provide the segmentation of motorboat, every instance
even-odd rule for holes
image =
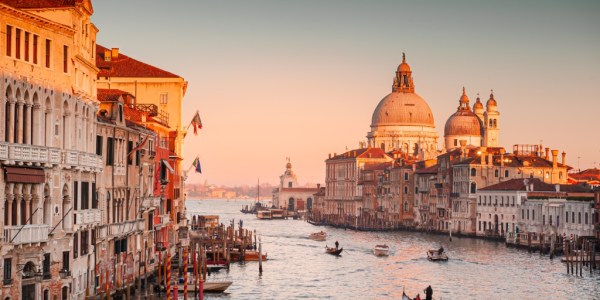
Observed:
[[[312,233],[309,235],[309,239],[311,239],[317,241],[325,241],[327,236],[327,234],[325,232],[321,231],[320,232]]]
[[[389,254],[389,246],[388,246],[384,244],[382,245],[376,245],[373,249],[373,254],[377,256],[388,256]]]
[[[272,219],[284,219],[284,210],[282,209],[270,209],[272,215]]]
[[[247,261],[259,261],[259,252],[254,250],[247,250],[245,251],[244,252],[244,260]],[[267,255],[268,254],[264,253],[262,255],[262,261],[266,261],[267,259]]]
[[[427,251],[427,256],[428,260],[433,261],[446,261],[448,260],[448,256],[446,254],[443,250],[443,248],[439,249],[431,249]]]
[[[343,247],[338,249],[336,248],[331,248],[326,246],[326,253],[329,254],[336,256],[340,256],[341,252],[343,251]]]

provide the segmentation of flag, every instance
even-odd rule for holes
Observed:
[[[202,124],[201,119],[199,115],[199,114],[198,110],[192,120],[190,125],[192,126],[194,130],[194,134],[197,135],[197,129],[202,129]]]
[[[193,165],[196,173],[200,173],[200,174],[202,173],[201,166],[199,159],[199,157],[195,157],[197,158],[193,161]]]
[[[133,154],[137,151],[143,148],[143,147],[148,140],[149,136],[150,135],[146,135],[146,136],[143,141],[134,148],[128,153],[128,158],[131,160],[133,160]]]

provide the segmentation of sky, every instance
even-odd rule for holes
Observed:
[[[99,29],[97,43],[107,47],[118,47],[122,53],[184,77],[189,83],[182,110],[184,127],[199,109],[204,127],[197,136],[189,133],[184,142],[185,168],[198,154],[204,173],[191,175],[186,182],[222,185],[255,184],[258,178],[263,182],[277,183],[289,156],[301,184],[325,183],[325,161],[329,154],[357,148],[370,129],[372,113],[381,99],[391,92],[392,81],[404,51],[413,72],[415,91],[427,101],[433,112],[442,147],[444,123],[456,109],[464,85],[473,104],[479,92],[484,104],[493,88],[499,111],[500,144],[510,152],[514,144],[539,144],[566,152],[567,165],[582,169],[600,166],[600,139],[597,133],[600,123],[600,1],[388,1],[316,0],[294,1],[225,1],[103,0],[94,2],[93,22]]]

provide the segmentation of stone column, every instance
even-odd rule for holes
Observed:
[[[8,215],[8,221],[7,226],[12,226],[13,224],[12,214],[12,210],[14,199],[13,195],[7,193],[6,198],[7,203],[8,201],[8,211],[4,213],[7,213]]]
[[[25,218],[26,224],[32,224],[32,220],[33,221],[31,217],[32,215],[32,196],[29,194],[24,194],[23,197],[26,205],[25,206]]]
[[[8,119],[7,121],[9,125],[8,131],[6,134],[8,135],[8,139],[7,139],[9,143],[15,143],[14,135],[15,127],[15,122],[14,118],[15,114],[15,107],[16,101],[12,100],[14,101],[9,101],[9,108]]]
[[[17,211],[16,218],[16,225],[23,225],[21,221],[22,221],[21,217],[24,212],[22,210],[21,202],[23,199],[22,189],[22,185],[20,184],[16,184],[15,187],[15,196],[14,194],[15,199],[16,211]]]
[[[15,142],[21,144],[23,143],[23,129],[24,121],[23,117],[24,103],[18,102],[17,105],[16,115],[17,117],[16,131],[17,135]]]
[[[23,133],[23,143],[31,145],[32,143],[32,136],[31,138],[33,120],[32,119],[32,105],[30,104],[25,104],[24,108]]]
[[[46,108],[45,111],[45,123],[43,139],[40,143],[40,144],[45,146],[47,147],[51,147],[52,143],[53,132],[52,119],[52,113],[51,115],[52,110],[50,108]]]

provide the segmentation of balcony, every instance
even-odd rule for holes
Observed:
[[[163,214],[165,215],[161,215],[155,216],[154,221],[155,228],[156,227],[162,227],[167,225],[170,221],[170,215],[168,214]]]
[[[17,144],[2,142],[0,142],[0,160],[6,160],[29,163],[40,164],[52,164],[56,165],[60,163],[60,149],[41,146],[37,146],[24,144]]]
[[[121,236],[126,235],[132,233],[136,231],[143,231],[145,227],[145,224],[143,219],[139,219],[141,220],[132,220],[120,223],[112,224],[109,225],[109,235],[114,236]]]
[[[95,154],[90,153],[80,152],[78,158],[78,160],[79,166],[93,168],[102,168],[103,160],[102,162],[102,157]]]
[[[45,224],[38,225],[12,226],[5,226],[4,232],[5,242],[7,243],[11,243],[15,245],[22,244],[29,244],[47,242],[48,240],[48,235],[50,230],[50,226]]]
[[[156,208],[160,206],[160,197],[145,197],[145,198],[142,202],[142,208],[143,208],[147,209],[156,207]]]
[[[74,211],[75,219],[74,225],[83,225],[98,224],[102,221],[102,217],[101,210],[97,209],[90,209],[86,210]]]

